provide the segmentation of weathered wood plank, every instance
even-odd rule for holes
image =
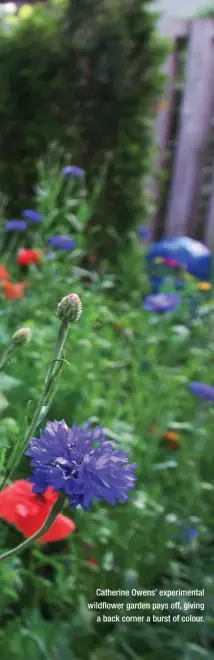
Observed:
[[[161,36],[171,40],[171,51],[162,67],[162,72],[166,77],[166,82],[162,98],[158,104],[157,115],[154,127],[154,143],[157,153],[154,165],[154,175],[150,180],[147,189],[152,198],[153,203],[157,209],[158,202],[160,194],[160,183],[158,173],[164,169],[166,152],[170,134],[173,112],[174,98],[176,87],[176,77],[178,60],[177,39],[187,37],[189,29],[189,21],[164,15],[160,20],[158,26],[158,31]],[[156,210],[150,220],[150,225],[153,235],[155,232],[157,221],[157,215]]]
[[[152,198],[153,202],[157,207],[160,191],[160,183],[158,175],[161,170],[164,169],[165,155],[168,143],[172,118],[174,97],[176,82],[177,58],[177,51],[176,44],[174,44],[174,50],[169,55],[163,67],[163,72],[166,76],[166,86],[157,113],[154,129],[154,143],[156,151],[156,156],[154,166],[154,176],[149,180],[148,191]],[[150,221],[152,233],[155,231],[156,225],[156,211]]]
[[[174,40],[179,38],[183,38],[187,37],[189,33],[189,29],[191,21],[177,17],[169,16],[164,14],[161,18],[158,25],[158,29],[160,36],[168,38]]]
[[[178,136],[178,143],[167,214],[165,226],[165,236],[186,235],[191,229],[191,223],[194,219],[199,200],[203,153],[209,133],[212,115],[213,95],[214,86],[213,81],[214,50],[213,46],[214,26],[212,19],[200,20],[193,21],[190,29],[190,33],[186,78],[180,121],[180,128]]]
[[[214,160],[213,163],[213,171],[212,186],[212,190],[209,202],[208,213],[205,225],[204,242],[207,247],[212,251],[213,251],[214,247]]]

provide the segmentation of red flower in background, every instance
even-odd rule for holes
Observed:
[[[4,264],[3,264],[1,265],[0,266],[0,281],[3,281],[9,279],[9,274]]]
[[[27,538],[31,536],[41,528],[54,504],[58,498],[58,494],[53,491],[52,488],[48,488],[44,495],[36,495],[32,493],[32,485],[24,480],[18,480],[4,489],[0,494],[0,517],[13,525]],[[76,528],[75,523],[70,519],[62,514],[59,514],[49,530],[43,536],[38,539],[37,543],[42,543],[58,541],[66,539]]]
[[[87,559],[87,563],[90,565],[95,566],[99,565],[99,561],[96,559],[92,557],[90,557]]]
[[[27,284],[25,283],[20,282],[15,284],[11,282],[7,281],[3,281],[3,292],[4,296],[8,299],[23,299],[24,297],[24,289]]]
[[[100,564],[99,560],[91,556],[90,555],[91,550],[95,549],[94,548],[94,546],[92,544],[88,543],[83,543],[84,550],[85,554],[85,560],[89,566],[97,566]]]
[[[17,262],[19,265],[26,266],[33,264],[37,265],[41,263],[42,257],[42,253],[40,250],[36,250],[24,248],[19,250],[17,257]]]

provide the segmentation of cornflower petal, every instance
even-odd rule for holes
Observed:
[[[87,422],[81,429],[75,423],[70,429],[64,421],[48,422],[40,438],[32,438],[29,448],[26,453],[31,459],[31,465],[33,473],[29,480],[33,485],[33,493],[44,492],[48,487],[52,487],[54,491],[63,491],[65,495],[69,499],[71,506],[75,508],[80,504],[85,511],[92,505],[94,498],[106,501],[114,507],[117,500],[124,504],[128,499],[128,491],[135,486],[136,478],[134,474],[137,465],[128,463],[129,454],[121,449],[117,449],[114,443],[106,440],[103,428],[99,426],[92,430]]]

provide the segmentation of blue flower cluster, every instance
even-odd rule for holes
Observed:
[[[27,229],[27,221],[32,223],[39,224],[43,221],[43,216],[38,212],[32,209],[25,209],[22,214],[24,219],[18,219],[10,220],[5,223],[5,229],[8,231],[23,231]],[[76,242],[68,237],[64,236],[56,235],[49,238],[48,242],[55,247],[63,250],[70,251],[74,250],[76,246]],[[62,174],[65,178],[70,177],[82,177],[84,174],[84,170],[78,166],[74,165],[67,165],[62,169]]]
[[[71,251],[75,249],[76,245],[76,241],[66,236],[54,235],[48,239],[48,243],[53,246],[67,251]]]

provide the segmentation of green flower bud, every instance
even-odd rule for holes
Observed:
[[[31,338],[32,333],[30,328],[21,328],[13,334],[12,339],[14,348],[15,347],[20,347],[25,344],[29,342]]]
[[[74,293],[71,293],[63,298],[58,305],[57,310],[57,314],[60,319],[66,323],[78,322],[82,312],[82,304],[80,299],[78,295]]]

